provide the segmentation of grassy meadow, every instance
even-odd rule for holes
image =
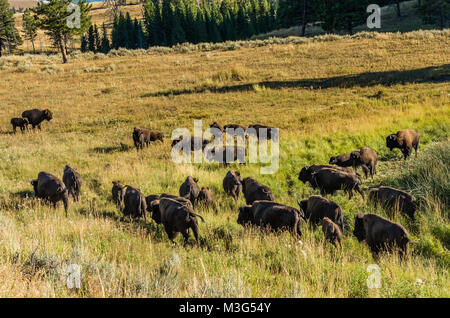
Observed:
[[[58,56],[13,56],[0,58],[0,282],[0,297],[450,297],[449,161],[450,95],[450,38],[448,30],[333,38],[324,40],[242,47],[233,49],[154,51],[117,55],[81,55],[62,65]],[[301,241],[294,240],[289,233],[264,233],[257,229],[245,229],[236,223],[239,207],[245,203],[243,197],[236,203],[222,191],[222,181],[228,169],[218,164],[174,164],[171,160],[170,136],[173,129],[183,127],[193,130],[194,119],[202,119],[205,130],[211,123],[266,124],[280,129],[280,167],[275,175],[260,175],[260,164],[230,165],[244,176],[252,176],[272,188],[277,202],[297,206],[296,201],[317,193],[296,178],[303,165],[328,162],[330,156],[369,146],[379,153],[379,162],[374,180],[363,180],[363,191],[380,184],[394,186],[428,198],[428,205],[419,211],[415,224],[401,215],[392,215],[370,206],[357,194],[350,200],[342,193],[332,198],[343,207],[346,228],[342,251],[325,242],[320,227],[314,231],[303,222]],[[197,208],[207,223],[199,222],[201,243],[183,248],[181,236],[177,238],[178,247],[172,246],[164,230],[151,220],[134,222],[123,219],[111,200],[111,181],[116,180],[139,187],[145,195],[167,192],[177,194],[180,185],[189,174],[198,177],[200,186],[209,186],[215,195],[213,208]],[[366,245],[352,236],[353,216],[358,212],[375,213],[405,225],[412,241],[407,259],[387,254],[375,260]],[[30,182],[42,170],[61,176],[67,162],[78,169],[83,179],[81,203],[71,203],[67,219],[61,206],[56,210],[35,200]],[[389,151],[385,146],[385,136],[402,128],[416,129],[422,134],[418,157],[404,162],[399,150]],[[55,119],[43,123],[43,131],[12,135],[9,120],[30,108],[51,109]],[[166,141],[139,152],[134,149],[131,135],[134,125],[164,131]],[[77,292],[66,288],[66,267],[70,264],[82,265],[82,287]],[[377,264],[381,271],[381,288],[369,290],[366,283],[369,264]]]

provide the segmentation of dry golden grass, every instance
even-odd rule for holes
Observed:
[[[219,51],[69,59],[69,64],[61,65],[59,57],[7,57],[0,60],[0,150],[0,280],[0,296],[65,297],[211,297],[216,296],[247,297],[448,297],[450,293],[448,273],[448,208],[431,195],[433,206],[421,211],[417,225],[400,216],[393,218],[407,227],[413,242],[407,261],[400,261],[396,255],[385,255],[375,261],[365,244],[357,242],[351,234],[353,214],[363,211],[386,215],[384,211],[370,209],[359,196],[351,200],[341,194],[332,199],[343,206],[347,229],[340,253],[324,242],[321,230],[312,231],[304,224],[301,242],[295,242],[288,233],[276,234],[244,229],[236,224],[237,208],[244,203],[242,197],[237,204],[224,195],[221,184],[227,169],[216,164],[176,165],[170,160],[170,140],[139,153],[132,148],[131,132],[134,126],[143,126],[164,131],[167,140],[175,127],[193,128],[193,119],[203,119],[205,126],[213,122],[242,124],[261,123],[280,128],[280,168],[275,175],[259,175],[259,165],[233,166],[244,176],[254,176],[273,189],[277,201],[294,206],[297,199],[315,193],[296,179],[302,165],[328,162],[330,156],[366,146],[374,148],[381,158],[375,180],[363,181],[365,192],[372,185],[386,182],[412,170],[416,162],[403,163],[398,152],[389,153],[384,144],[384,136],[401,128],[415,128],[422,134],[419,160],[426,163],[430,143],[448,140],[450,117],[448,76],[450,39],[445,33],[416,32],[405,36],[386,35],[375,39],[342,39],[337,41],[279,45]],[[116,180],[139,187],[146,195],[165,192],[176,193],[188,174],[198,176],[200,186],[209,185],[215,196],[214,208],[197,210],[206,218],[206,224],[200,223],[201,246],[171,247],[163,230],[151,221],[131,223],[122,220],[110,197],[111,181]],[[61,176],[66,162],[75,166],[83,177],[82,202],[71,205],[67,220],[61,208],[55,210],[36,201],[29,182],[42,170]],[[44,123],[42,132],[12,135],[8,119],[34,107],[52,109],[55,119]],[[65,287],[65,265],[82,264],[82,290],[76,295]],[[367,288],[367,265],[377,263],[381,267],[382,287],[373,291]]]

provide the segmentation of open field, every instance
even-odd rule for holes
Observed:
[[[279,44],[230,50],[200,51],[70,59],[67,65],[61,65],[59,57],[33,56],[0,58],[0,208],[0,297],[247,297],[450,297],[450,281],[448,273],[450,263],[449,187],[450,69],[450,38],[448,32],[419,31],[402,35],[382,34],[372,38],[346,38],[297,44]],[[346,229],[342,252],[324,242],[321,229],[311,230],[304,222],[301,242],[295,241],[289,233],[263,233],[255,229],[244,229],[236,223],[238,207],[245,203],[242,197],[237,204],[222,191],[222,180],[228,170],[217,164],[175,165],[170,158],[170,133],[176,127],[193,128],[193,119],[202,119],[205,127],[212,123],[266,124],[280,129],[280,168],[275,175],[259,175],[260,165],[230,165],[244,176],[252,176],[271,187],[278,202],[296,206],[296,201],[317,193],[296,179],[301,166],[328,162],[330,156],[369,146],[378,152],[380,160],[375,180],[363,180],[364,191],[377,184],[392,185],[426,197],[430,204],[420,211],[415,224],[400,214],[394,217],[368,206],[357,194],[351,201],[342,193],[332,198],[344,209]],[[213,209],[197,209],[207,222],[200,223],[201,245],[183,248],[180,236],[176,248],[170,244],[164,231],[150,220],[132,223],[121,219],[121,214],[111,201],[111,182],[117,179],[140,188],[146,194],[175,193],[188,174],[198,177],[200,186],[209,186],[216,196]],[[373,212],[390,218],[406,227],[413,242],[407,259],[402,261],[395,255],[384,255],[375,261],[367,246],[352,237],[353,215],[360,212]],[[61,176],[67,162],[77,168],[84,180],[81,203],[71,204],[67,219],[61,207],[55,210],[34,200],[31,182],[41,170]],[[404,162],[398,150],[391,152],[385,147],[385,136],[402,128],[416,129],[422,134],[418,158]],[[52,109],[55,119],[43,123],[43,131],[12,135],[9,119],[33,107]],[[143,152],[135,152],[130,134],[135,125],[163,131],[166,137],[164,144],[153,144]],[[80,264],[82,268],[82,288],[76,294],[65,287],[65,272],[67,264]],[[379,264],[381,271],[381,289],[367,289],[368,264]]]

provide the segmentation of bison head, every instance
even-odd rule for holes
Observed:
[[[298,179],[304,183],[305,183],[311,179],[311,173],[309,171],[309,166],[306,166],[302,168],[299,174],[299,175]]]
[[[397,147],[398,145],[397,135],[393,134],[390,134],[390,135],[386,137],[386,145],[392,152],[392,149]]]
[[[52,120],[53,116],[51,111],[47,109],[46,108],[43,112],[43,118],[48,121]]]
[[[245,226],[250,223],[251,225],[253,222],[253,215],[250,204],[239,208],[239,217],[238,215],[237,223],[243,226]]]
[[[31,185],[33,186],[36,198],[38,195],[38,181],[39,180],[35,179],[31,181]]]
[[[363,241],[366,237],[366,233],[364,227],[363,220],[364,216],[365,215],[360,213],[360,214],[355,215],[355,222],[353,234],[358,240],[359,242]]]
[[[160,224],[161,222],[161,214],[159,206],[160,206],[160,202],[159,200],[155,200],[151,202],[151,208],[152,212],[151,217],[157,224]]]

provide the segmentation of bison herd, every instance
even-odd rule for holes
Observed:
[[[229,170],[222,181],[224,193],[238,201],[241,191],[245,199],[246,205],[239,207],[237,223],[245,227],[254,226],[274,231],[287,230],[295,237],[301,237],[301,218],[314,228],[321,225],[325,239],[335,246],[342,246],[342,239],[344,231],[344,221],[342,207],[325,196],[334,195],[341,190],[347,193],[351,200],[355,190],[365,199],[361,186],[361,177],[357,171],[360,166],[366,178],[375,176],[378,154],[367,146],[349,153],[331,157],[328,165],[316,164],[302,168],[297,179],[320,191],[320,195],[313,195],[306,199],[298,200],[298,209],[276,202],[272,189],[251,177],[242,178],[239,171]],[[157,224],[161,224],[172,243],[179,232],[187,244],[190,228],[197,242],[199,242],[199,230],[197,218],[205,219],[194,211],[200,203],[210,207],[213,203],[213,192],[206,186],[200,187],[197,179],[189,175],[180,186],[178,195],[164,193],[159,195],[144,195],[141,190],[130,185],[123,185],[118,181],[112,181],[112,200],[122,212],[124,216],[133,219],[143,218],[147,221],[146,212],[151,213],[151,219]],[[353,235],[360,241],[365,241],[374,255],[382,251],[398,249],[401,255],[406,254],[410,240],[404,227],[375,214],[360,214],[355,215]],[[55,207],[62,200],[67,217],[70,195],[75,202],[79,200],[82,183],[82,179],[77,170],[68,165],[63,170],[62,181],[57,177],[47,172],[40,172],[37,178],[31,181],[36,198],[44,199]],[[416,211],[426,199],[415,197],[407,192],[386,186],[369,189],[368,201],[375,206],[379,205],[390,211],[399,211],[414,220]],[[414,148],[417,156],[419,141],[419,133],[414,130],[401,130],[394,134],[390,134],[386,139],[386,146],[391,150],[399,147],[406,160]],[[53,117],[50,110],[33,109],[22,113],[22,118],[11,118],[14,133],[18,127],[24,132],[29,124],[41,130],[41,123],[45,120],[50,121]],[[163,141],[163,133],[135,126],[132,135],[135,147],[139,150],[149,146],[152,141]],[[239,125],[228,125],[222,126],[215,122],[210,126],[222,130],[229,128],[246,129]],[[272,137],[271,128],[263,125],[252,125],[258,132],[261,127],[268,129],[268,140]],[[198,143],[191,139],[192,149],[196,145],[204,146],[206,141],[201,139]],[[181,141],[181,137],[172,142],[172,146]]]

